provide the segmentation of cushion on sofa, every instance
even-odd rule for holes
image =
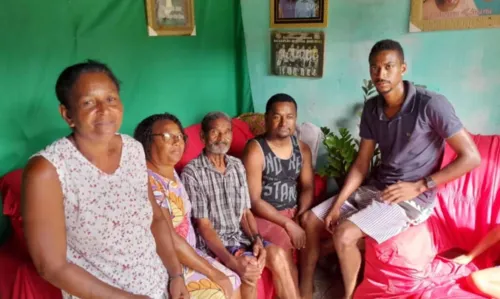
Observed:
[[[29,256],[24,237],[21,213],[21,194],[22,176],[23,170],[19,169],[10,172],[0,179],[0,190],[3,200],[3,214],[8,217],[11,225],[13,242],[17,243],[18,249],[18,253],[22,255]]]
[[[184,130],[188,138],[186,144],[184,153],[180,161],[176,165],[176,170],[180,173],[185,166],[193,159],[197,157],[202,151],[204,147],[204,145],[200,138],[201,124],[195,124],[188,127]]]
[[[233,137],[230,149],[228,153],[230,155],[240,158],[242,157],[244,149],[247,143],[251,139],[255,137],[250,128],[248,124],[242,120],[234,118],[232,121],[233,133]]]
[[[22,177],[23,169],[18,169],[8,173],[4,176],[0,178],[0,192],[2,196],[3,202],[3,214],[10,217],[21,217],[20,201]]]
[[[257,136],[262,134],[265,133],[265,115],[262,113],[245,113],[237,117],[239,119],[243,121],[248,124],[250,130],[254,136]]]

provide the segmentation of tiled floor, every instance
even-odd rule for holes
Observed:
[[[314,281],[315,288],[314,299],[341,299],[344,293],[342,281],[340,273],[336,264],[332,262],[328,263],[328,261],[321,261],[318,265],[315,275],[315,283]]]
[[[315,275],[315,279],[314,283],[315,287],[314,299],[339,299],[343,298],[344,293],[344,289],[341,275],[340,270],[338,264],[338,260],[335,255],[330,255],[329,257],[325,257],[321,259],[318,263]],[[364,268],[364,263],[362,262],[360,271],[360,275],[358,278],[358,285],[361,281]]]
[[[316,270],[315,284],[315,288],[314,299],[341,299],[344,293],[343,286],[339,275],[335,275],[333,276],[329,273],[321,269]]]

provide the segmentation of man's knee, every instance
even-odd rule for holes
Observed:
[[[334,242],[337,247],[356,246],[358,242],[363,236],[363,234],[359,228],[353,223],[349,221],[344,221],[335,229],[334,236]]]
[[[275,245],[271,245],[266,248],[267,260],[267,264],[266,266],[270,268],[272,270],[278,270],[281,268],[285,268],[288,263],[288,261],[285,250]]]
[[[300,225],[306,230],[312,232],[316,232],[316,230],[319,234],[319,228],[323,227],[323,222],[310,210],[301,215],[299,221],[300,221]]]

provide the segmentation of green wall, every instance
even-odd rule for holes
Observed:
[[[125,110],[122,132],[131,134],[137,123],[148,115],[166,111],[176,114],[185,126],[198,122],[205,113],[214,110],[222,110],[233,116],[253,110],[251,94],[246,67],[245,49],[239,0],[195,1],[195,15],[197,26],[197,37],[148,37],[144,2],[140,0],[0,0],[0,176],[11,170],[24,166],[29,156],[53,141],[70,132],[58,113],[58,103],[55,95],[54,86],[58,75],[66,66],[87,59],[96,59],[108,64],[122,82],[122,98]],[[5,224],[0,212],[0,237],[3,233]]]
[[[144,2],[140,0],[54,0],[46,1],[24,0],[2,0],[0,12],[0,89],[2,93],[0,100],[0,176],[10,170],[23,166],[29,156],[56,139],[68,133],[68,129],[58,113],[58,103],[55,97],[54,86],[58,75],[64,67],[88,58],[100,60],[110,65],[122,83],[122,98],[125,110],[122,132],[130,134],[141,119],[153,113],[168,111],[176,114],[185,125],[198,122],[204,113],[213,110],[222,110],[232,115],[252,110],[251,94],[245,68],[243,36],[239,0],[195,1],[195,15],[197,26],[197,37],[147,37]]]

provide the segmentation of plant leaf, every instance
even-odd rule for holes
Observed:
[[[334,169],[339,170],[343,169],[342,168],[342,162],[340,160],[336,159],[334,160],[333,160],[331,165]]]
[[[336,178],[340,178],[342,176],[340,172],[338,171],[332,170],[329,174],[330,177]]]

